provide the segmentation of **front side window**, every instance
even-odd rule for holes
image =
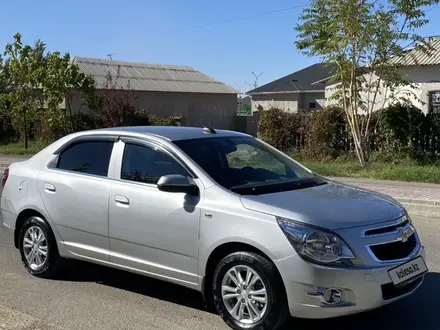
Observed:
[[[240,194],[260,194],[299,189],[326,183],[325,182],[299,165],[291,159],[273,150],[253,137],[219,137],[177,141],[173,142],[190,157],[216,181],[225,188]]]
[[[125,145],[122,164],[121,175],[121,179],[151,184],[156,184],[161,177],[165,175],[179,174],[184,176],[188,176],[187,171],[172,157],[161,150],[135,144],[128,144]]]
[[[57,165],[59,169],[101,176],[107,176],[108,174],[109,163],[114,143],[110,141],[85,141],[83,142],[75,143],[60,153]]]

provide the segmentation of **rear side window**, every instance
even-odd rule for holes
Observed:
[[[110,141],[86,141],[84,142],[76,143],[65,150],[60,154],[57,166],[60,169],[89,174],[101,176],[107,176],[108,173],[109,163],[114,143]]]
[[[173,158],[171,156],[160,150],[134,144],[126,144],[124,150],[121,173],[121,179],[138,182],[153,184],[157,184],[158,180],[164,175],[179,174],[184,176],[188,176],[187,171]]]

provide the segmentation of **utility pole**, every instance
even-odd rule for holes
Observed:
[[[113,55],[115,55],[115,53],[110,53],[106,54],[107,58],[108,56],[110,60],[114,60],[112,58]]]
[[[258,81],[259,77],[264,73],[262,71],[261,73],[257,75],[257,74],[254,73],[256,72],[252,72],[252,74],[253,74],[255,78],[253,84],[251,84],[247,82],[244,82],[250,87],[248,88],[254,89],[258,87],[259,85]]]
[[[259,77],[264,73],[262,72],[259,74],[258,75],[253,72],[251,73],[254,75],[255,79],[254,84],[255,88],[257,88],[259,84],[258,85],[258,81]]]

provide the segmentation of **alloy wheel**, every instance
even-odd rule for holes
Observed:
[[[236,321],[250,325],[255,324],[263,318],[266,312],[268,304],[268,297],[265,284],[256,271],[249,267],[244,265],[242,266],[235,266],[228,270],[224,276],[222,281],[221,294],[223,302],[228,312]]]
[[[42,229],[36,226],[31,226],[33,227],[28,228],[24,235],[23,242],[23,249],[24,255],[27,261],[29,266],[32,270],[37,271],[43,268],[46,263],[48,259],[48,242],[47,238]]]

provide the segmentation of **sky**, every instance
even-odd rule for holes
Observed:
[[[309,4],[309,0],[224,0],[220,1],[206,0],[129,0],[122,1],[108,0],[77,0],[73,1],[57,0],[19,0],[12,1],[0,0],[0,49],[3,50],[6,43],[12,41],[15,33],[20,32],[25,43],[31,43],[40,38],[50,51],[58,51],[76,56],[99,58],[107,58],[107,54],[111,53],[114,60],[190,66],[242,92],[248,91],[255,80],[253,72],[259,76],[259,86],[318,62],[316,58],[309,58],[299,52],[294,45],[296,35],[294,27],[302,10]],[[440,5],[426,13],[430,23],[418,32],[424,36],[440,35],[440,21],[436,20],[440,13]]]

